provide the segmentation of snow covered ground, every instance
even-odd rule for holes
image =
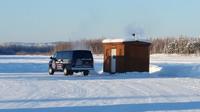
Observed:
[[[64,112],[68,111],[73,112],[93,112],[91,111],[99,112],[104,111],[109,112],[118,111],[116,112],[151,111],[196,111],[200,111],[200,57],[194,56],[166,55],[162,54],[151,55],[151,60],[150,73],[134,73],[114,74],[110,75],[102,72],[102,56],[95,56],[95,71],[91,71],[89,76],[85,77],[80,74],[76,74],[73,76],[64,76],[63,73],[57,73],[53,76],[49,76],[47,72],[48,65],[47,64],[49,60],[47,56],[0,56],[0,111],[5,112],[26,112],[33,111]]]

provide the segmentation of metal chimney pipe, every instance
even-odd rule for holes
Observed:
[[[134,40],[138,40],[136,38],[136,34],[134,32],[132,35],[134,38]]]

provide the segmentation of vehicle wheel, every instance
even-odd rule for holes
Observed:
[[[49,73],[49,75],[53,75],[54,73],[54,72],[53,68],[49,67],[49,71],[48,69]]]
[[[69,73],[69,75],[73,75],[73,71],[70,70]]]
[[[84,71],[83,74],[84,76],[88,76],[89,72],[88,70]]]
[[[68,68],[64,68],[64,74],[65,76],[69,75],[69,70],[66,69]]]

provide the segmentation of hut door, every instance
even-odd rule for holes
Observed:
[[[116,49],[111,49],[111,72],[114,73],[116,72]]]

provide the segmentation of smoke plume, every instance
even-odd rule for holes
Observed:
[[[136,27],[132,25],[127,25],[129,26],[125,27],[125,38],[128,39],[133,39],[134,38],[132,34],[135,34],[135,39],[138,40],[146,40],[147,39],[145,35],[144,29],[140,27]]]

